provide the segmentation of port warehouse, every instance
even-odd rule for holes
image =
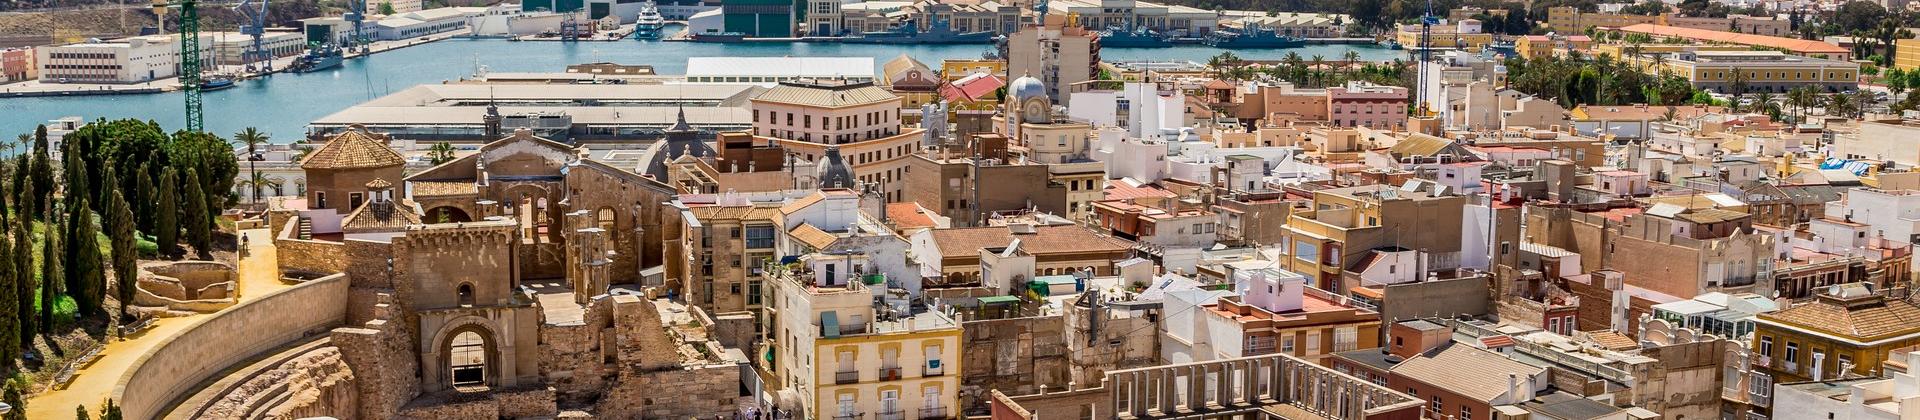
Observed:
[[[562,141],[659,140],[683,110],[689,125],[708,133],[752,129],[752,114],[748,108],[750,99],[767,89],[763,85],[695,83],[673,84],[454,84],[418,85],[317,119],[308,125],[308,138],[323,138],[355,125],[405,138],[423,141],[477,142],[486,141],[490,108],[496,109],[502,131],[526,128],[545,138]],[[499,80],[514,77],[509,74],[494,77]]]

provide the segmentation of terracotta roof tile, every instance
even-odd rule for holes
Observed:
[[[790,236],[818,250],[825,249],[839,238],[833,234],[820,229],[810,224],[803,223],[788,232]]]
[[[1825,333],[1861,339],[1865,341],[1880,337],[1920,332],[1920,306],[1898,299],[1887,299],[1877,296],[1860,297],[1850,300],[1821,296],[1812,302],[1771,313],[1759,314],[1760,319],[1786,323]]]
[[[1840,46],[1819,41],[1797,39],[1762,35],[1648,24],[1634,24],[1619,29],[1625,32],[1640,33],[1658,37],[1679,37],[1697,41],[1715,42],[1778,48],[1801,54],[1848,54],[1849,50]]]
[[[1505,356],[1485,350],[1465,345],[1453,345],[1432,354],[1411,358],[1394,367],[1391,373],[1456,393],[1476,401],[1492,401],[1509,392],[1509,374],[1535,375],[1544,369],[1511,360]]]
[[[362,129],[351,129],[337,135],[309,154],[301,163],[302,169],[341,169],[374,168],[400,166],[405,164],[405,158],[390,148],[384,140],[375,137]]]
[[[937,223],[917,203],[911,202],[886,204],[886,215],[889,220],[894,222],[897,227],[903,229],[934,227]]]
[[[933,240],[943,258],[977,256],[980,248],[1005,247],[1017,236],[1022,242],[1022,249],[1037,256],[1055,254],[1101,252],[1118,252],[1131,249],[1132,243],[1124,239],[1100,235],[1093,231],[1080,226],[1065,225],[1061,226],[1040,226],[1035,228],[1035,234],[1013,235],[1008,227],[997,226],[932,230]]]

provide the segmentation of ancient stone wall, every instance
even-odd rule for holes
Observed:
[[[338,328],[332,331],[331,340],[340,348],[347,365],[355,368],[359,408],[357,417],[367,419],[394,418],[404,404],[418,394],[419,384],[417,361],[411,347],[412,330],[407,327],[410,323],[378,319],[357,327]]]
[[[665,203],[673,199],[673,190],[656,181],[602,163],[588,160],[566,173],[566,186],[571,192],[568,202],[572,209],[589,211],[598,219],[601,210],[611,211],[613,218],[613,228],[610,233],[616,253],[611,270],[613,284],[639,283],[639,269],[663,264],[665,232],[669,226]]]
[[[610,389],[595,410],[596,418],[627,418],[670,419],[731,417],[738,409],[741,379],[742,365],[716,364],[680,370],[642,371],[628,370],[622,372],[620,380]]]
[[[962,323],[962,339],[961,408],[975,413],[986,408],[988,391],[996,389],[1011,395],[1025,395],[1039,392],[1042,386],[1063,387],[1069,381],[1065,323],[1060,315],[1035,317],[968,321]]]
[[[581,324],[558,325],[546,322],[540,327],[539,371],[548,386],[552,387],[562,407],[589,403],[604,394],[613,373],[603,348],[609,344],[607,331],[611,325],[611,302],[603,298],[588,305],[583,316],[584,320]]]
[[[343,274],[323,278],[271,293],[252,301],[228,308],[203,319],[172,337],[167,338],[138,360],[120,379],[111,396],[122,408],[126,418],[143,419],[157,418],[181,397],[203,381],[235,364],[284,345],[303,336],[339,325],[344,321],[347,302],[348,281]]]
[[[308,277],[312,277],[344,272],[349,262],[343,243],[334,242],[296,239],[283,236],[275,240],[277,262],[282,275]]]

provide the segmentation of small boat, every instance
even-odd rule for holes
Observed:
[[[236,86],[235,81],[232,77],[225,75],[214,75],[207,78],[201,82],[199,90],[203,92],[214,91],[226,89]]]
[[[1393,50],[1397,50],[1402,49],[1402,45],[1395,39],[1391,38],[1386,38],[1379,42],[1380,45],[1386,48]]]
[[[1227,49],[1256,48],[1297,48],[1306,45],[1305,39],[1297,37],[1280,35],[1271,29],[1256,25],[1249,25],[1240,29],[1220,29],[1208,34],[1202,43],[1211,47]]]
[[[909,19],[897,27],[884,31],[873,31],[842,37],[840,41],[848,43],[883,44],[982,44],[994,42],[994,34],[990,31],[960,32],[953,30],[947,21],[940,19],[933,20],[926,31],[921,31],[914,20]]]
[[[287,67],[287,72],[298,73],[306,73],[327,70],[340,66],[343,60],[342,52],[336,47],[329,44],[319,44],[309,48],[308,52]]]
[[[650,1],[642,3],[636,22],[633,38],[643,40],[658,40],[665,26],[665,19],[659,12],[656,3]]]
[[[1173,45],[1170,39],[1157,32],[1145,27],[1139,27],[1131,30],[1109,29],[1102,31],[1099,37],[1100,47],[1127,48],[1156,48],[1169,47]]]

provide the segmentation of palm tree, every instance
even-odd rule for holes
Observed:
[[[248,186],[254,193],[254,201],[258,202],[262,189],[271,188],[277,189],[284,184],[280,181],[276,180],[263,175],[255,171],[248,180],[242,181],[242,184]]]
[[[1341,56],[1346,63],[1344,69],[1348,71],[1347,79],[1353,79],[1352,72],[1356,64],[1359,64],[1359,53],[1355,50],[1349,49]]]
[[[435,166],[454,160],[454,149],[452,145],[446,142],[440,142],[433,145],[429,150],[429,156],[430,164]]]
[[[249,170],[252,174],[251,178],[259,178],[256,162],[263,159],[256,149],[268,143],[270,135],[253,127],[246,127],[241,131],[234,134],[235,141],[245,145],[247,149],[247,154],[246,158],[249,164]],[[261,190],[258,184],[252,186],[252,196],[257,204]]]

